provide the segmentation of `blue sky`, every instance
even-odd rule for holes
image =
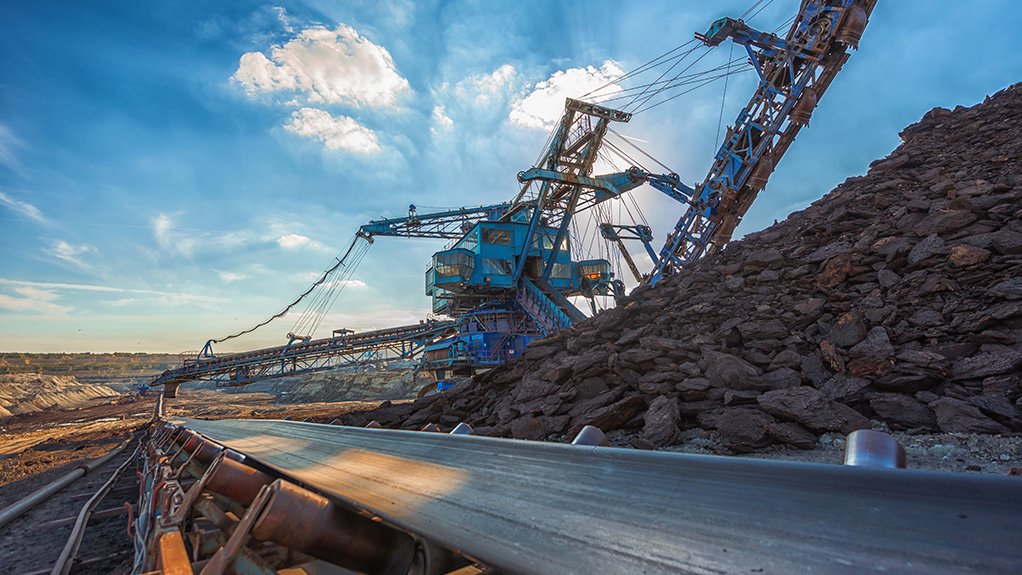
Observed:
[[[265,318],[302,291],[349,241],[357,226],[375,217],[402,215],[410,202],[427,209],[507,201],[517,190],[516,173],[531,166],[546,141],[551,102],[627,70],[687,41],[721,15],[739,16],[752,2],[747,1],[417,2],[21,2],[7,7],[0,31],[0,351],[184,351]],[[1022,21],[1017,2],[880,1],[864,38],[748,215],[738,234],[757,230],[802,208],[898,145],[897,132],[934,106],[970,105],[1022,78],[1022,60],[1007,24]],[[421,286],[426,260],[443,242],[381,238],[374,245],[322,327],[379,328],[418,321],[429,311]],[[641,114],[618,129],[694,185],[703,178],[713,155],[723,91],[719,82]],[[677,218],[678,206],[648,190],[634,193],[660,242]],[[729,78],[723,120],[732,119],[753,91],[753,78],[747,74]],[[769,31],[795,13],[798,0],[777,0],[749,22]],[[290,323],[285,320],[222,349],[243,349],[280,343]],[[703,60],[709,68],[727,60],[728,43]]]

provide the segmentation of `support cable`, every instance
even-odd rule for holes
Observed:
[[[722,124],[728,85],[728,77],[730,74],[731,57],[733,53],[734,45],[733,41],[730,45],[728,66],[727,75],[725,75],[725,79],[721,103],[714,148],[717,149],[720,145],[720,135]]]
[[[276,314],[250,328],[241,331],[224,337],[211,340],[214,343],[220,343],[252,332],[268,324],[274,320],[283,317],[293,308],[301,302],[313,291],[319,286],[335,271],[343,264],[345,260],[362,237],[357,235],[341,258],[335,258],[336,262],[332,267],[325,271],[323,275],[304,292],[282,310]]]

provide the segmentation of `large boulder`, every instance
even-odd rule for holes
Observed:
[[[839,431],[846,434],[856,430],[870,428],[870,423],[864,416],[849,407],[826,398],[820,391],[808,386],[769,391],[759,396],[758,403],[762,410],[780,419],[797,422],[815,431]]]

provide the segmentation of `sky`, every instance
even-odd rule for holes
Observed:
[[[579,96],[688,41],[719,17],[744,14],[752,1],[440,1],[168,2],[39,1],[8,4],[0,32],[0,351],[118,351],[183,352],[267,318],[305,290],[349,243],[357,227],[373,218],[402,216],[413,203],[420,211],[509,201],[518,190],[516,175],[537,161],[566,96]],[[1022,21],[1022,6],[1012,1],[880,0],[864,37],[739,228],[737,236],[763,228],[814,201],[898,146],[898,132],[934,106],[972,105],[1022,78],[1022,59],[1007,23]],[[753,75],[745,72],[694,91],[642,112],[614,129],[694,185],[703,179],[717,147],[720,118],[726,127],[756,88]],[[379,237],[346,285],[317,337],[341,327],[363,330],[415,323],[430,312],[422,286],[427,261],[444,241]],[[680,213],[680,206],[647,188],[633,194],[660,244]],[[284,318],[248,336],[222,344],[222,352],[281,344],[292,318]],[[775,0],[748,20],[752,27],[772,31],[796,12],[799,0]],[[694,71],[726,63],[731,43],[712,49]]]

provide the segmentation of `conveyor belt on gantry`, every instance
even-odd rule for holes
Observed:
[[[561,574],[710,573],[1022,573],[1022,480],[1013,477],[860,468],[580,446],[432,433],[344,427],[282,421],[229,420],[207,421],[188,419],[182,422],[198,433],[245,454],[333,498],[369,510],[391,522],[508,572]]]

